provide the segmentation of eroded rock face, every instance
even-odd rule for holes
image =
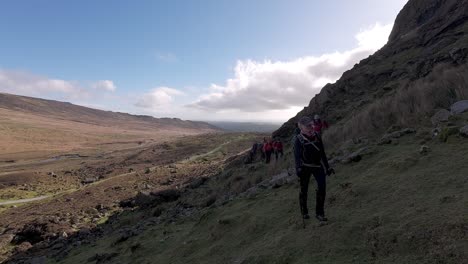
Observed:
[[[425,42],[432,38],[433,38],[451,26],[461,22],[460,19],[467,15],[468,7],[467,2],[462,0],[410,0],[397,17],[394,27],[388,41],[393,42],[404,39],[411,39],[418,38]]]

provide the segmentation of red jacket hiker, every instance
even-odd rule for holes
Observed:
[[[314,128],[314,132],[321,134],[323,129],[327,129],[328,127],[328,123],[326,121],[322,121],[318,115],[317,115],[315,116],[314,117],[313,124]]]
[[[266,142],[265,144],[264,142],[263,148],[264,152],[272,151],[273,147],[271,142]]]
[[[282,142],[278,141],[274,143],[274,149],[277,150],[283,150],[283,146]]]

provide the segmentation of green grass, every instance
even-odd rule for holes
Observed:
[[[140,235],[115,246],[111,244],[119,238],[116,230],[94,244],[80,247],[71,251],[67,258],[61,259],[56,263],[83,263],[97,253],[119,253],[112,263],[306,263],[462,263],[467,259],[468,243],[466,236],[468,225],[468,204],[466,178],[468,171],[468,141],[454,136],[448,138],[446,144],[435,141],[429,145],[431,149],[427,155],[418,154],[419,146],[412,135],[401,139],[399,145],[375,146],[375,154],[365,157],[361,162],[337,167],[337,174],[328,179],[327,214],[330,220],[328,225],[321,226],[314,220],[308,220],[306,229],[302,229],[297,200],[298,185],[293,185],[271,190],[263,190],[256,197],[237,199],[222,206],[214,206],[203,209],[196,215],[179,219],[172,223],[160,224],[147,229]],[[226,169],[224,175],[230,179],[243,174],[246,180],[251,180],[260,174],[270,171],[275,173],[288,164],[287,160],[277,166],[260,164],[245,166],[236,166]],[[120,217],[121,226],[136,224],[145,213],[133,214],[129,212]],[[208,183],[223,189],[222,180]],[[310,201],[312,201],[314,187],[310,186]],[[249,166],[256,166],[256,171],[248,172]]]
[[[19,190],[17,186],[13,187],[7,188],[0,190],[0,201],[1,202],[5,202],[13,200],[26,199],[33,198],[42,195],[35,191]]]

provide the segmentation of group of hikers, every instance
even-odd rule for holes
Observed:
[[[261,155],[261,159],[266,163],[270,163],[272,154],[276,155],[275,156],[275,160],[277,161],[280,157],[283,157],[283,146],[282,142],[278,139],[273,140],[270,138],[266,138],[266,136],[263,140],[263,143],[260,143],[254,142],[251,149],[250,150],[248,158],[246,162],[246,163],[250,163],[254,161],[257,154],[258,149],[259,150]]]
[[[324,209],[326,194],[326,177],[334,173],[334,169],[329,165],[322,139],[322,134],[324,129],[328,128],[328,123],[321,119],[319,115],[314,115],[313,119],[307,116],[298,119],[292,140],[296,174],[300,184],[299,203],[303,219],[310,219],[307,202],[310,178],[313,176],[317,184],[316,193],[316,202],[315,215],[318,220],[322,222],[327,220]],[[283,145],[280,139],[264,138],[263,143],[254,143],[251,149],[246,163],[250,163],[254,161],[257,151],[260,150],[262,159],[265,163],[270,163],[272,153],[274,153],[277,161],[280,156],[283,157]]]

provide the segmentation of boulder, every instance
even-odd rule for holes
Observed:
[[[88,177],[81,181],[82,184],[89,184],[93,183],[97,181],[96,178],[92,177]]]
[[[288,174],[290,173],[286,172],[283,172],[281,173],[276,175],[272,177],[273,178],[269,181],[269,185],[273,188],[277,188],[283,185],[290,183],[294,181],[294,177]]]
[[[393,142],[392,139],[396,139],[401,137],[407,134],[411,134],[416,132],[416,130],[411,128],[407,128],[400,130],[385,134],[379,141],[378,144],[380,145],[389,144]]]
[[[454,114],[459,114],[468,111],[468,100],[463,100],[455,103],[451,106],[451,113]]]
[[[27,242],[23,242],[17,246],[14,251],[15,251],[16,254],[27,251],[28,250],[33,247],[31,243]]]
[[[446,122],[448,121],[451,114],[448,110],[444,109],[442,109],[438,111],[431,117],[431,122],[433,125],[437,125],[442,122]]]
[[[463,127],[459,129],[459,132],[461,136],[466,137],[468,138],[468,125],[467,125],[463,126]]]
[[[425,145],[422,145],[419,150],[419,153],[423,155],[427,154],[430,150],[429,146]]]

